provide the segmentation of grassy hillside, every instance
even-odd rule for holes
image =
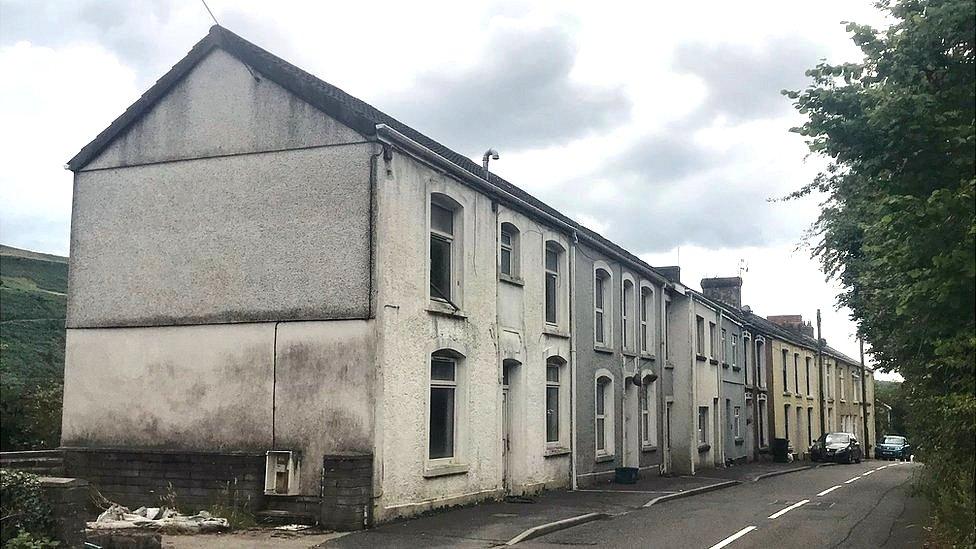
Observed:
[[[65,335],[64,325],[67,287],[67,258],[0,246],[0,448],[7,450],[57,447],[59,442]]]

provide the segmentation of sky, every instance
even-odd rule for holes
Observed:
[[[779,92],[806,86],[805,70],[824,60],[834,63],[862,59],[841,22],[848,21],[884,26],[885,18],[866,0],[709,2],[531,2],[511,0],[476,2],[329,2],[210,0],[210,7],[222,25],[477,161],[489,146],[501,152],[492,170],[655,265],[681,264],[683,282],[697,288],[705,276],[744,276],[743,299],[758,315],[799,314],[812,321],[819,307],[828,344],[857,359],[858,347],[849,311],[836,309],[837,285],[824,279],[803,238],[818,213],[821,196],[788,201],[777,200],[811,180],[824,165],[822,158],[810,157],[802,137],[788,131],[804,119]],[[68,254],[72,177],[63,165],[204,37],[213,23],[200,0],[0,0],[0,161],[0,243],[44,252]]]

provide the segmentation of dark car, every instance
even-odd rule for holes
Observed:
[[[880,459],[899,460],[906,461],[910,459],[912,454],[912,447],[904,436],[892,435],[887,435],[876,445],[875,453],[876,457]]]
[[[847,463],[857,463],[861,462],[863,455],[861,447],[855,435],[848,433],[827,433],[818,438],[810,448],[811,461],[833,461]]]

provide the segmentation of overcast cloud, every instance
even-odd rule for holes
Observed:
[[[807,159],[803,140],[787,131],[801,120],[779,90],[804,86],[804,71],[823,58],[848,62],[859,59],[840,21],[881,22],[870,1],[828,0],[803,13],[796,4],[776,1],[668,3],[542,1],[329,3],[211,0],[211,8],[226,27],[478,161],[489,146],[502,153],[491,169],[627,248],[659,264],[683,261],[688,284],[705,275],[735,275],[739,258],[753,265],[745,276],[749,302],[763,314],[800,313],[812,318],[816,307],[832,311],[834,291],[804,254],[793,251],[817,212],[817,201],[769,202],[810,180],[819,164]],[[212,23],[198,0],[103,0],[53,1],[0,0],[0,125],[4,171],[0,171],[0,242],[63,255],[68,251],[71,178],[62,165],[117,116],[203,36]],[[831,312],[824,326],[829,339],[849,355],[857,352],[845,311]]]

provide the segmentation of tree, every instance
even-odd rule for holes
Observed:
[[[838,303],[849,307],[880,368],[901,373],[910,413],[908,426],[925,462],[925,489],[942,532],[952,541],[967,545],[976,542],[974,500],[976,417],[976,225],[976,142],[973,125],[976,118],[976,66],[974,60],[976,5],[972,0],[903,0],[876,4],[891,15],[895,23],[884,31],[852,23],[846,27],[865,56],[863,62],[834,65],[824,62],[807,72],[813,81],[805,90],[784,92],[808,119],[793,131],[806,137],[810,151],[829,160],[825,170],[790,197],[804,196],[816,191],[826,193],[821,214],[810,231],[814,256],[821,261],[825,273],[843,284]]]

